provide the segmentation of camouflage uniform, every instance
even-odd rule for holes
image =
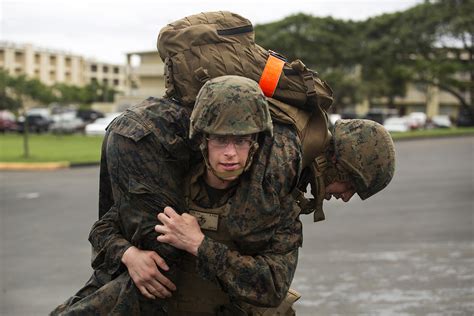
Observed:
[[[164,302],[148,300],[142,296],[134,285],[121,261],[122,254],[133,244],[141,249],[155,250],[163,257],[171,268],[168,277],[173,280],[173,267],[178,262],[181,252],[170,246],[157,242],[155,229],[157,211],[171,204],[180,212],[184,209],[182,189],[184,178],[193,155],[193,146],[188,137],[190,109],[181,106],[172,100],[149,98],[118,117],[109,127],[103,143],[100,174],[99,221],[94,224],[89,239],[96,252],[92,265],[94,273],[83,289],[53,312],[54,315],[63,312],[67,314],[138,314],[141,308],[143,314],[150,314],[143,310],[145,305],[150,305],[155,314],[160,314]],[[107,287],[97,290],[107,282]],[[138,304],[139,299],[144,302]]]
[[[286,296],[296,268],[299,248],[302,242],[302,227],[298,217],[300,211],[290,194],[297,182],[283,180],[281,174],[275,173],[280,167],[287,168],[289,176],[294,175],[294,181],[298,172],[298,166],[301,162],[300,152],[286,149],[299,147],[285,146],[291,144],[297,145],[297,137],[284,126],[275,125],[273,141],[269,136],[254,159],[254,163],[249,171],[240,176],[239,183],[217,201],[207,192],[203,183],[199,183],[196,179],[199,174],[194,174],[194,193],[190,198],[198,205],[205,208],[212,208],[228,202],[230,206],[227,216],[219,225],[225,225],[231,235],[231,244],[214,240],[213,235],[203,230],[206,236],[199,248],[197,258],[190,259],[195,265],[195,273],[203,279],[218,285],[228,295],[230,305],[220,307],[233,315],[237,315],[236,305],[245,310],[253,310],[251,305],[277,307]],[[187,284],[177,282],[177,291],[172,295],[179,297],[189,293],[181,294],[180,290]],[[189,310],[176,315],[194,315]],[[282,155],[269,155],[269,152],[280,151]],[[199,287],[207,289],[206,284],[201,282]],[[195,291],[193,297],[199,298],[200,294]],[[202,309],[199,315],[207,315]],[[242,199],[242,195],[249,198]],[[258,204],[264,204],[263,208]],[[188,258],[193,256],[186,254]]]
[[[93,261],[94,274],[84,288],[68,301],[55,310],[54,314],[107,314],[166,314],[166,304],[161,300],[152,301],[144,298],[135,287],[121,261],[122,254],[133,244],[141,249],[154,250],[162,256],[171,268],[167,275],[172,281],[182,253],[174,248],[157,242],[153,227],[157,223],[156,214],[167,205],[173,206],[179,212],[184,210],[182,192],[184,176],[190,163],[196,155],[196,146],[187,139],[190,110],[169,100],[151,99],[131,109],[114,121],[109,128],[102,152],[100,195],[100,220],[94,224],[89,239],[98,254]],[[261,141],[261,147],[255,155],[251,170],[243,176],[233,199],[229,229],[237,248],[245,251],[246,256],[230,250],[224,245],[206,238],[200,248],[197,263],[198,274],[207,280],[219,280],[231,298],[266,306],[276,306],[284,299],[296,268],[297,250],[302,241],[301,224],[297,218],[299,210],[290,193],[296,185],[301,167],[301,156],[299,140],[294,129],[283,125],[275,125],[275,138],[267,136]]]

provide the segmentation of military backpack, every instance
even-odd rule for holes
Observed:
[[[157,47],[161,58],[165,65],[165,74],[166,96],[179,100],[183,105],[192,106],[201,87],[209,79],[225,75],[236,75],[246,77],[257,81],[268,99],[272,120],[295,126],[302,144],[303,162],[304,171],[297,198],[306,213],[319,209],[315,218],[323,218],[322,212],[321,187],[316,183],[321,181],[321,176],[316,169],[315,158],[321,155],[328,143],[331,135],[328,130],[327,111],[333,101],[333,92],[327,83],[319,77],[318,73],[308,68],[299,59],[288,63],[285,57],[275,52],[267,50],[256,44],[252,23],[247,19],[237,14],[227,11],[207,12],[189,16],[171,23],[162,28],[158,36]],[[305,199],[302,193],[310,183],[313,196],[318,196],[319,201]]]

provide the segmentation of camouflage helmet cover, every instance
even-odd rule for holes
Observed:
[[[196,98],[196,102],[190,120],[190,138],[199,133],[221,135],[245,135],[263,132],[267,132],[272,135],[273,127],[267,101],[260,88],[257,82],[244,77],[228,75],[214,78],[206,82],[200,90]]]
[[[376,122],[368,120],[356,119],[350,120],[341,120],[337,121],[334,127],[334,141],[336,160],[354,177],[356,190],[360,198],[364,200],[378,192],[387,186],[393,177],[395,168],[395,154],[394,145],[391,136],[383,126]]]

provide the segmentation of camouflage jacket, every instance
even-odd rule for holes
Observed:
[[[150,98],[131,108],[114,120],[108,128],[103,144],[100,173],[99,216],[100,220],[93,225],[89,238],[96,252],[92,265],[94,269],[101,269],[111,275],[115,275],[123,270],[121,258],[126,249],[132,245],[142,249],[155,250],[168,261],[171,266],[178,257],[178,251],[172,247],[157,242],[154,227],[157,223],[156,214],[168,205],[173,205],[179,212],[184,209],[182,188],[185,175],[192,157],[199,156],[199,152],[194,152],[195,147],[188,139],[190,109],[182,106],[168,99]]]
[[[188,140],[189,109],[179,106],[168,100],[148,99],[115,120],[108,130],[108,138],[104,143],[101,170],[100,199],[100,220],[93,225],[89,238],[97,254],[92,266],[113,275],[125,270],[120,261],[124,251],[132,244],[141,249],[156,250],[171,267],[178,263],[181,252],[169,246],[158,243],[153,229],[157,222],[156,215],[167,205],[174,206],[179,212],[185,210],[182,188],[182,182],[192,160],[199,155],[193,150],[197,147]],[[207,279],[218,279],[231,296],[254,304],[276,306],[285,296],[296,268],[297,250],[302,241],[301,224],[298,219],[299,210],[291,194],[297,182],[301,167],[301,147],[295,131],[287,126],[275,125],[273,138],[267,136],[263,141],[250,170],[241,177],[240,185],[231,200],[232,206],[229,221],[229,230],[240,251],[230,251],[226,246],[207,238],[200,247],[197,268],[201,276]],[[142,120],[144,115],[151,121],[152,125]],[[258,287],[253,281],[259,279]]]
[[[275,126],[275,138],[266,137],[255,158],[251,169],[240,176],[238,185],[232,190],[232,195],[224,202],[230,205],[229,213],[225,223],[230,233],[232,242],[236,245],[235,249],[206,236],[198,251],[196,271],[204,279],[218,283],[235,303],[241,301],[260,306],[277,306],[285,297],[293,278],[297,263],[298,249],[302,241],[302,227],[298,216],[300,211],[291,194],[296,184],[301,158],[297,141],[294,134],[284,126]],[[212,200],[206,197],[206,190],[200,189],[205,193],[192,196],[194,202],[203,208],[213,208]]]

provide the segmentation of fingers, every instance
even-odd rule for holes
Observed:
[[[167,207],[164,208],[164,215],[165,213],[168,217],[172,218],[175,218],[179,216],[172,207],[167,206]]]
[[[351,191],[353,192],[347,192],[342,194],[342,199],[344,202],[348,202],[352,197],[353,195],[354,197],[355,192]]]
[[[169,290],[167,289],[174,291],[176,290],[176,288],[175,284],[164,275],[160,272],[158,272],[155,277],[158,283],[166,288],[165,289],[165,290]],[[171,293],[170,294],[171,296]]]
[[[171,297],[172,295],[170,291],[159,282],[157,280],[153,279],[147,284],[147,290],[156,297],[160,298],[164,298]]]
[[[158,233],[165,234],[169,232],[169,230],[165,225],[161,225],[157,224],[159,225],[155,225],[155,231]]]
[[[164,259],[161,257],[155,252],[154,251],[151,255],[152,260],[153,259],[157,266],[163,270],[168,271],[169,269],[169,268]]]
[[[160,222],[166,225],[167,224],[169,225],[171,220],[170,216],[169,218],[165,213],[159,213],[157,217]]]
[[[138,286],[138,288],[141,294],[150,299],[155,299],[156,297],[151,294],[145,287],[146,286]]]

